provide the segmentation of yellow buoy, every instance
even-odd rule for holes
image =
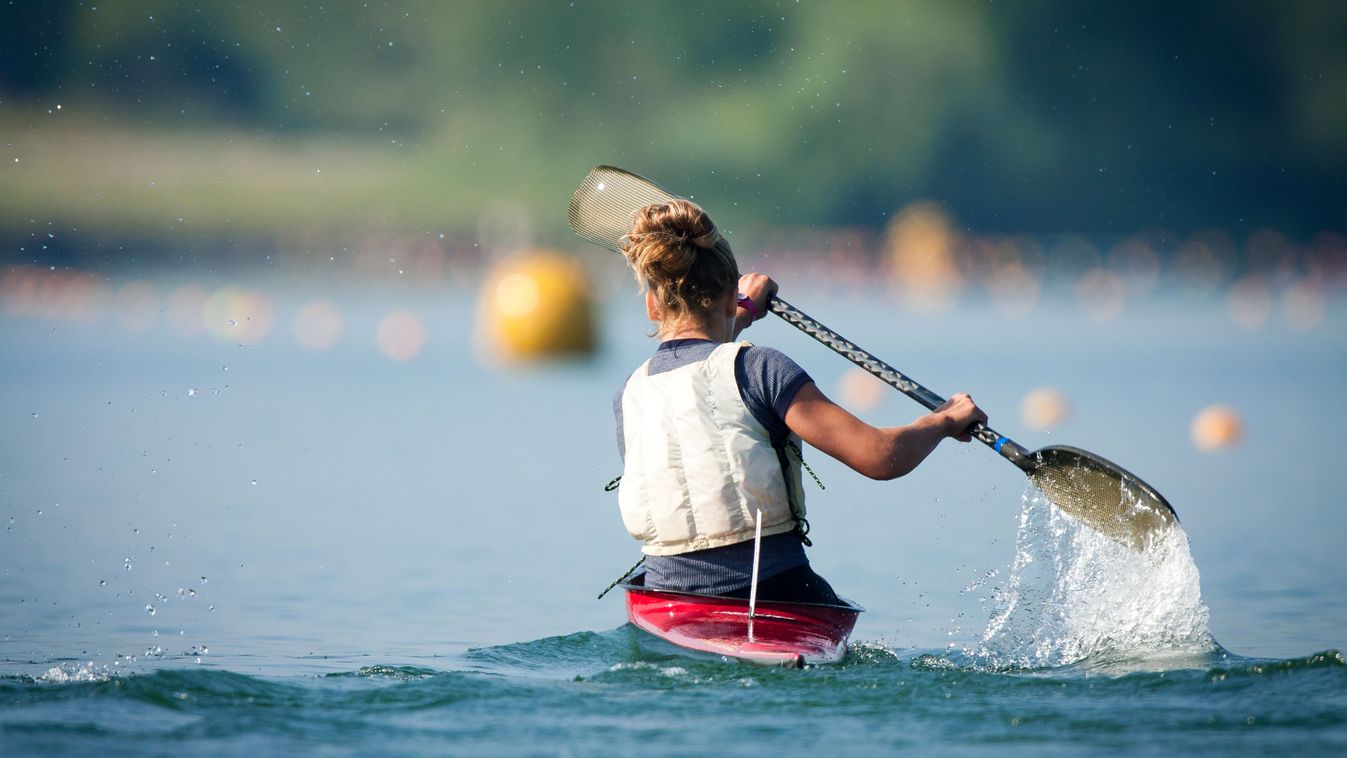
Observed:
[[[916,202],[903,209],[889,224],[883,244],[883,254],[888,262],[891,282],[907,304],[922,310],[947,310],[964,288],[963,275],[955,263],[961,240],[951,219],[939,205],[931,202]]]
[[[1243,424],[1237,413],[1227,406],[1213,405],[1202,410],[1195,418],[1191,427],[1191,436],[1196,448],[1205,451],[1214,451],[1230,447],[1240,440],[1243,430]]]
[[[480,340],[491,358],[512,362],[524,362],[548,358],[586,356],[594,353],[596,342],[593,315],[593,299],[582,267],[572,258],[553,251],[538,250],[508,260],[494,267],[484,284],[478,330]]]
[[[1061,392],[1052,388],[1045,387],[1032,390],[1022,400],[1020,406],[1021,419],[1025,426],[1035,429],[1044,430],[1058,426],[1070,415],[1070,404]]]

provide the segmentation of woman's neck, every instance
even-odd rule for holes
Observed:
[[[742,328],[738,323],[739,310],[737,303],[735,292],[731,289],[720,302],[707,313],[683,314],[682,318],[660,321],[657,335],[662,342],[681,339],[703,339],[718,343],[726,343],[735,339]],[[647,313],[654,321],[660,315],[652,292],[647,292]]]
[[[727,337],[723,335],[713,334],[713,330],[702,324],[695,325],[686,324],[660,329],[658,336],[661,342],[666,342],[675,340],[698,339],[720,343],[728,341]]]

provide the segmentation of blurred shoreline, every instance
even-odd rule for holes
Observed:
[[[987,302],[1009,315],[1029,314],[1048,295],[1073,298],[1082,314],[1104,322],[1119,315],[1127,305],[1154,291],[1223,299],[1233,319],[1243,326],[1257,327],[1279,310],[1294,327],[1310,330],[1323,321],[1326,306],[1347,290],[1347,238],[1328,231],[1301,242],[1273,230],[1261,230],[1240,241],[1213,229],[1183,237],[1161,230],[1108,238],[1082,236],[983,235],[960,231],[938,205],[920,201],[898,212],[886,230],[801,228],[732,234],[742,270],[763,270],[785,283],[804,283],[824,295],[879,294],[901,308],[939,313],[964,304]],[[90,235],[48,233],[9,237],[10,261],[0,264],[0,315],[80,322],[111,316],[134,324],[176,318],[183,332],[199,331],[194,314],[215,291],[245,292],[248,304],[226,309],[235,319],[252,318],[251,310],[274,310],[269,292],[294,290],[352,295],[364,290],[422,293],[475,291],[493,268],[539,247],[528,243],[528,231],[492,232],[486,223],[476,238],[432,234],[298,235],[285,238],[191,238],[176,245],[165,238],[101,238]],[[617,256],[574,240],[560,249],[585,267],[593,296],[604,297],[631,288],[630,273]],[[231,320],[227,312],[204,318],[211,323]]]

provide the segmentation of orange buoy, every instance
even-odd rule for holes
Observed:
[[[1212,452],[1230,447],[1239,441],[1243,432],[1243,422],[1233,409],[1222,405],[1212,405],[1202,410],[1195,418],[1191,427],[1191,435],[1194,445],[1200,450]]]
[[[843,405],[861,411],[873,410],[883,401],[887,393],[888,385],[867,371],[858,367],[851,369],[842,376],[839,385],[839,394]]]
[[[1024,425],[1033,429],[1044,430],[1058,426],[1070,415],[1070,405],[1064,394],[1054,388],[1042,387],[1028,392],[1020,403],[1020,416]]]

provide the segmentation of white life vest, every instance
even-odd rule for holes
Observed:
[[[622,395],[625,466],[619,489],[619,505],[625,526],[633,537],[644,542],[642,552],[651,555],[673,555],[737,543],[754,538],[754,511],[762,509],[762,534],[766,536],[792,531],[805,514],[799,458],[773,447],[768,432],[745,406],[734,372],[738,351],[749,343],[726,343],[717,347],[707,359],[651,376],[648,361],[631,376]]]

